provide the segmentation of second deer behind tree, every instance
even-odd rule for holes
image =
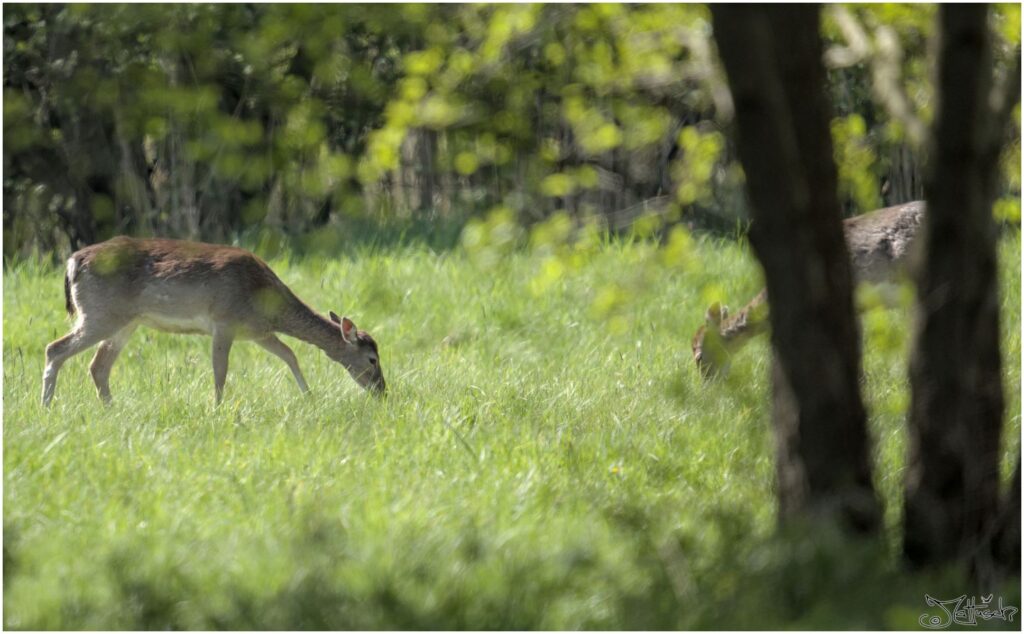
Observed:
[[[925,213],[924,201],[916,201],[875,211],[845,220],[844,231],[856,281],[874,283],[887,282],[904,275]],[[769,329],[767,291],[763,289],[742,309],[731,317],[727,308],[716,302],[707,309],[704,324],[696,332],[691,343],[693,356],[702,374],[708,376],[718,374],[727,368],[729,358],[751,339]]]

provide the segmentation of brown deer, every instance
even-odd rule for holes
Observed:
[[[922,222],[925,206],[920,200],[875,211],[845,220],[844,227],[847,245],[851,258],[854,276],[857,282],[884,283],[905,274],[915,240]],[[694,359],[703,376],[714,375],[726,370],[730,357],[752,338],[768,330],[768,293],[763,288],[742,310],[730,317],[727,308],[716,302],[707,309],[704,324],[696,331],[691,344]]]
[[[357,329],[351,320],[331,312],[328,320],[301,301],[260,258],[241,248],[165,239],[136,239],[122,236],[78,250],[68,259],[65,277],[65,296],[67,313],[78,318],[70,333],[47,345],[41,402],[48,406],[54,394],[58,372],[67,359],[99,343],[89,368],[100,399],[110,402],[109,378],[112,367],[126,341],[139,324],[167,332],[211,335],[216,403],[222,399],[230,349],[235,340],[251,340],[285,361],[303,393],[309,391],[293,351],[274,334],[279,332],[313,344],[345,368],[360,386],[380,395],[386,390],[376,342],[370,335]]]

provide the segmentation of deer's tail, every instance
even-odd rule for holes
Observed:
[[[74,275],[77,264],[73,256],[68,261],[64,277],[64,285],[65,305],[68,316],[73,317],[76,311],[74,303],[72,300],[71,287],[72,276]]]

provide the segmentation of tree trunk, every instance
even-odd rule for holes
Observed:
[[[417,136],[417,149],[418,159],[415,171],[419,176],[419,197],[417,211],[421,214],[425,215],[433,213],[435,208],[434,199],[437,177],[436,157],[437,153],[437,132],[429,129],[420,129],[415,132]]]
[[[870,532],[877,529],[881,512],[871,481],[866,415],[859,393],[860,363],[858,331],[854,320],[851,269],[842,230],[829,125],[830,116],[819,35],[819,7],[809,5],[765,6],[712,5],[714,31],[735,102],[739,157],[745,170],[752,209],[751,243],[764,268],[770,301],[773,351],[773,412],[777,442],[777,468],[780,520],[815,517],[832,518],[857,531]]]
[[[923,195],[923,187],[915,155],[905,143],[902,143],[892,149],[890,155],[891,165],[887,178],[887,185],[883,190],[886,207],[922,199]]]
[[[1000,437],[1003,410],[995,224],[992,215],[1001,132],[1019,95],[1019,60],[1016,81],[1010,81],[1000,106],[992,110],[992,58],[985,5],[943,5],[940,11],[941,35],[937,113],[932,131],[930,162],[924,179],[928,209],[924,229],[925,259],[918,273],[917,323],[911,367],[910,451],[906,483],[904,553],[911,564],[924,565],[960,561],[970,563],[976,574],[990,566],[983,544],[998,514]]]

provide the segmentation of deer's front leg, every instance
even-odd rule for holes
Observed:
[[[227,373],[229,353],[234,339],[234,333],[228,329],[223,327],[215,327],[213,332],[212,355],[215,385],[215,400],[218,405],[222,401],[223,391]]]
[[[263,339],[256,341],[260,346],[282,359],[287,364],[299,386],[300,390],[307,394],[309,390],[293,351],[288,346],[275,336],[271,334]]]

